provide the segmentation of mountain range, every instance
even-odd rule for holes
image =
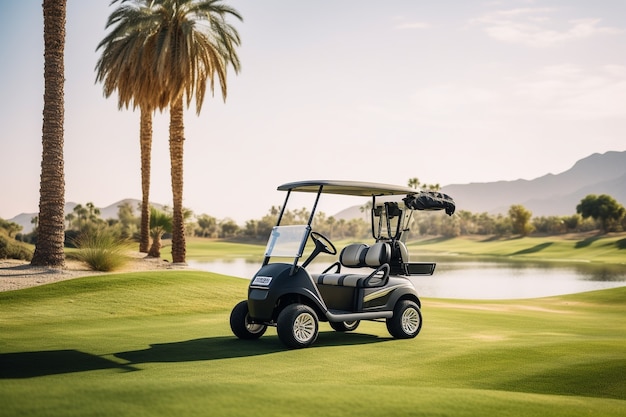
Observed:
[[[533,217],[571,215],[576,213],[576,207],[584,197],[590,194],[606,194],[611,196],[621,204],[626,206],[626,151],[611,151],[601,154],[595,153],[576,162],[570,169],[559,174],[549,174],[530,180],[519,179],[512,181],[504,181],[445,185],[440,191],[453,197],[456,203],[457,211],[469,211],[473,213],[506,214],[511,205],[521,205],[532,212]],[[136,208],[141,200],[133,199],[125,199],[100,209],[102,219],[117,218],[118,206],[124,203],[129,203]],[[17,223],[23,227],[22,233],[29,233],[32,229],[31,219],[37,215],[36,213],[23,213],[7,221]],[[333,216],[337,219],[349,219],[363,216],[359,205],[345,209]],[[69,202],[65,205],[66,213],[70,213],[77,204]],[[154,206],[162,207],[159,203]]]
[[[559,174],[547,174],[536,179],[462,184],[453,184],[442,187],[440,191],[449,195],[455,200],[457,212],[462,210],[474,213],[502,214],[506,215],[511,205],[521,205],[532,212],[533,217],[572,215],[576,213],[576,207],[584,197],[590,194],[606,194],[611,196],[621,204],[626,206],[626,152],[611,151],[601,154],[595,153],[578,161],[568,170]],[[351,207],[340,212],[335,217],[339,219],[348,219],[362,216],[359,207]]]

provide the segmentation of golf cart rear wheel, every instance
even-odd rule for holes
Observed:
[[[277,321],[277,333],[279,338],[287,347],[294,348],[300,348],[307,347],[314,343],[318,335],[318,317],[314,310],[309,306],[302,304],[290,304],[283,309],[278,316]]]
[[[244,300],[238,303],[232,310],[230,318],[230,323],[231,329],[234,335],[241,339],[251,340],[260,338],[265,332],[268,326],[261,324],[253,323],[250,321],[247,301]]]
[[[422,325],[422,315],[419,307],[415,302],[408,300],[400,300],[394,308],[393,317],[387,319],[386,322],[387,328],[389,332],[394,338],[405,339],[414,338],[420,332]]]
[[[359,320],[354,320],[356,321],[333,322],[329,322],[330,326],[336,331],[340,332],[353,331],[359,326],[360,322]]]

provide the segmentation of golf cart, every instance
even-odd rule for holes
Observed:
[[[409,275],[433,275],[436,264],[426,262],[410,262],[405,243],[407,228],[414,210],[443,210],[451,216],[455,209],[454,201],[447,195],[435,192],[424,192],[408,187],[365,182],[345,181],[302,181],[280,185],[278,190],[287,192],[278,220],[269,237],[262,266],[251,280],[248,290],[248,298],[235,306],[231,312],[230,325],[234,335],[242,339],[257,339],[264,334],[268,326],[275,326],[280,340],[289,348],[309,347],[317,339],[319,321],[327,321],[334,330],[342,332],[356,330],[361,320],[385,320],[388,331],[395,338],[405,339],[413,338],[420,332],[422,324],[421,303]],[[306,269],[320,253],[335,255],[339,252],[328,238],[313,230],[311,226],[321,194],[351,195],[371,198],[371,215],[373,244],[351,243],[342,249],[337,260],[320,273],[312,274]],[[316,193],[312,209],[306,224],[290,225],[281,224],[287,203],[294,192]],[[300,263],[309,237],[315,245],[307,258]],[[283,258],[281,263],[274,258]]]

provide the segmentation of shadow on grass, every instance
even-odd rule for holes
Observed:
[[[519,255],[535,253],[539,252],[547,248],[553,244],[553,242],[546,242],[526,249],[515,252],[511,255]]]
[[[484,239],[480,240],[480,242],[492,242],[496,241],[505,240],[502,236],[494,235],[493,236],[489,236]]]
[[[603,236],[597,235],[583,239],[575,244],[575,248],[582,248],[590,246],[592,243],[600,239]]]
[[[196,339],[178,342],[155,344],[146,349],[116,353],[115,357],[128,361],[128,364],[121,364],[103,357],[71,349],[65,350],[22,352],[0,354],[0,379],[19,379],[80,372],[111,369],[123,371],[138,371],[132,365],[144,363],[159,362],[166,363],[202,361],[262,355],[289,350],[279,340],[277,336],[266,336],[258,340],[246,341],[233,336]],[[316,343],[311,347],[318,347],[342,345],[359,345],[385,341],[390,339],[376,336],[356,333],[321,332]]]
[[[116,353],[115,357],[128,361],[130,365],[158,362],[179,362],[204,361],[254,356],[280,352],[289,350],[279,340],[277,336],[266,335],[257,340],[240,340],[233,336],[196,339],[178,342],[155,344],[146,349]],[[354,333],[342,333],[334,332],[320,332],[317,340],[311,348],[328,346],[347,345],[357,345],[373,343],[389,340],[378,336]]]
[[[618,249],[623,250],[621,249],[626,249],[626,238],[616,241],[615,243]]]
[[[0,354],[0,379],[13,379],[28,378],[51,375],[109,369],[127,370],[135,370],[127,365],[122,365],[113,361],[94,355],[75,350],[55,350],[53,351],[42,351],[11,353]]]

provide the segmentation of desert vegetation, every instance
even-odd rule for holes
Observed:
[[[128,257],[126,253],[130,246],[128,241],[121,239],[113,230],[106,228],[100,228],[78,236],[74,243],[78,250],[71,253],[72,257],[81,261],[88,265],[92,270],[107,272],[116,270],[128,262]]]

